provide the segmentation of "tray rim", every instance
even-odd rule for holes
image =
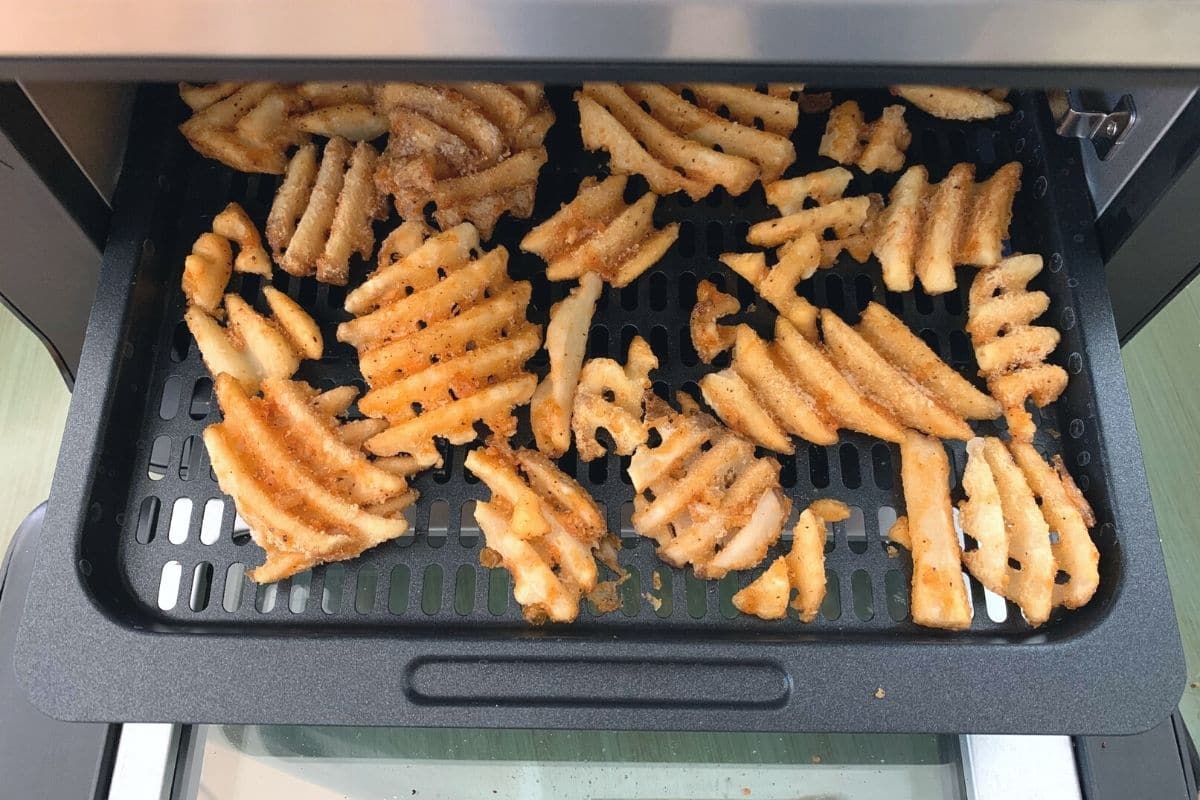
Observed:
[[[1048,163],[1066,170],[1062,180],[1048,181],[1050,225],[1075,242],[1073,272],[1084,363],[1095,388],[1098,457],[1124,466],[1112,470],[1109,488],[1125,573],[1108,607],[1080,634],[1017,646],[936,635],[915,648],[884,641],[691,641],[677,633],[649,631],[588,640],[568,633],[504,638],[484,632],[449,638],[418,632],[353,632],[334,635],[285,635],[267,632],[211,633],[201,636],[133,628],[108,615],[85,586],[80,551],[102,440],[115,399],[134,276],[155,254],[143,245],[157,199],[159,174],[172,149],[156,124],[135,124],[114,206],[112,233],[104,254],[100,278],[50,497],[46,523],[16,647],[15,668],[34,705],[55,718],[86,721],[640,729],[871,732],[1126,734],[1148,729],[1170,713],[1183,691],[1187,673],[1124,374],[1088,197],[1074,187],[1083,184],[1077,144],[1053,137],[1049,124],[1034,125]],[[439,659],[462,666],[513,660],[524,663],[532,681],[548,681],[544,669],[564,659],[588,664],[589,681],[603,682],[610,664],[642,663],[646,674],[617,702],[547,695],[539,702],[427,701],[413,688],[412,669],[419,663]],[[737,684],[713,688],[720,702],[672,703],[668,696],[686,696],[688,665],[724,664],[733,679],[746,664],[768,664],[782,675],[782,702],[762,704]],[[991,653],[987,671],[964,668],[959,651],[965,645]],[[1052,676],[1057,704],[1030,688],[1031,676]],[[270,669],[247,670],[250,648]],[[235,692],[221,688],[233,678],[241,683]],[[148,102],[148,87],[141,87],[139,104]],[[668,667],[648,680],[654,666]]]

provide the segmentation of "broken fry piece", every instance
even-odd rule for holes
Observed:
[[[578,615],[581,598],[596,588],[598,576],[595,552],[606,532],[604,517],[596,503],[578,483],[558,469],[545,455],[529,449],[511,450],[502,440],[494,438],[486,447],[468,452],[464,465],[486,484],[493,494],[487,501],[476,502],[475,517],[485,538],[486,548],[480,557],[485,566],[503,566],[513,576],[515,599],[521,604],[525,618],[532,623],[573,621]]]
[[[965,589],[961,565],[961,550],[954,527],[949,490],[949,461],[942,443],[935,438],[909,430],[901,444],[901,469],[903,490],[907,512],[904,530],[911,547],[913,566],[910,606],[913,622],[924,626],[957,630],[968,628],[973,615]]]
[[[538,449],[554,459],[563,455],[571,444],[571,417],[594,309],[602,288],[602,281],[597,274],[589,272],[583,275],[567,297],[555,304],[550,310],[550,320],[546,330],[545,347],[549,355],[550,367],[547,375],[538,386],[531,399],[530,419]]]

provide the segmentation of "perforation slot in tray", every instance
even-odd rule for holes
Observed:
[[[410,511],[415,535],[272,586],[254,586],[243,574],[261,558],[213,477],[199,434],[219,418],[210,381],[182,320],[179,268],[194,239],[229,200],[238,200],[261,225],[279,179],[238,174],[194,154],[165,124],[180,106],[166,90],[144,89],[120,200],[129,203],[106,257],[107,282],[98,307],[89,341],[94,376],[109,345],[113,363],[103,376],[113,401],[91,413],[79,401],[71,414],[95,425],[95,469],[89,486],[69,484],[82,462],[60,466],[55,498],[76,507],[87,522],[58,524],[77,555],[42,558],[44,571],[73,590],[44,598],[40,614],[69,599],[138,643],[132,650],[156,664],[194,647],[196,666],[252,669],[255,651],[336,669],[344,683],[301,667],[293,687],[257,677],[233,691],[240,705],[184,693],[186,710],[139,696],[77,703],[49,693],[70,670],[59,667],[49,681],[33,675],[35,697],[73,717],[118,707],[121,718],[482,724],[480,698],[428,702],[412,688],[412,669],[426,656],[470,661],[518,654],[535,673],[572,654],[594,661],[599,680],[606,660],[640,659],[666,664],[716,660],[731,666],[761,659],[780,666],[795,684],[766,717],[742,717],[716,700],[736,688],[714,687],[713,702],[673,700],[672,677],[652,678],[650,716],[631,713],[648,702],[635,690],[606,717],[585,696],[506,704],[501,724],[578,724],[567,710],[590,707],[594,725],[926,729],[1048,730],[1071,724],[1097,730],[1125,726],[1141,711],[1062,708],[1067,677],[1098,679],[1081,664],[1049,678],[1042,670],[1106,640],[1130,657],[1130,628],[1160,657],[1149,709],[1174,690],[1175,673],[1160,668],[1179,647],[1136,449],[1087,198],[1073,145],[1041,134],[1048,128],[1040,96],[1023,96],[1014,115],[965,127],[908,111],[913,137],[907,162],[925,164],[936,181],[957,161],[974,161],[981,179],[1012,158],[1025,168],[1010,238],[1013,251],[1042,253],[1048,266],[1033,284],[1053,297],[1043,323],[1059,328],[1063,342],[1052,358],[1072,374],[1063,399],[1040,413],[1038,446],[1045,452],[1062,452],[1097,513],[1102,585],[1091,605],[1032,631],[1015,608],[969,581],[975,616],[970,631],[949,635],[918,628],[908,618],[909,556],[884,546],[884,534],[902,508],[898,447],[847,431],[829,448],[798,442],[795,456],[780,456],[782,484],[799,510],[816,497],[836,497],[852,506],[852,519],[831,527],[826,548],[829,593],[816,623],[762,621],[736,613],[730,597],[758,571],[706,582],[662,564],[629,524],[633,493],[619,456],[584,464],[571,451],[558,463],[595,495],[622,541],[621,562],[630,573],[617,611],[601,615],[588,605],[574,625],[531,629],[522,620],[505,572],[479,566],[481,537],[471,511],[487,489],[462,469],[466,448],[444,448],[445,466],[415,480],[422,498]],[[678,194],[659,201],[655,222],[682,221],[679,241],[661,262],[626,289],[604,288],[588,340],[588,355],[621,358],[635,333],[647,337],[661,363],[652,376],[658,393],[692,392],[703,373],[686,330],[698,280],[709,279],[740,297],[749,323],[768,333],[774,314],[744,281],[718,262],[720,252],[743,250],[748,225],[775,215],[757,185],[739,198],[718,190],[698,203]],[[871,298],[884,303],[956,369],[971,377],[976,367],[963,326],[972,269],[959,269],[958,291],[939,297],[885,292],[874,260],[864,268],[847,257],[800,286],[802,295],[852,321]],[[550,160],[540,179],[534,222],[544,219],[571,198],[583,176],[603,173],[606,157],[582,151],[569,89],[549,92],[558,120],[547,139]],[[303,365],[298,376],[321,388],[361,382],[354,349],[335,340],[346,290],[276,272],[271,281],[311,310],[326,336],[326,357]],[[529,318],[541,323],[569,286],[545,281],[543,262],[516,247],[532,223],[504,218],[489,245],[509,248],[511,275],[534,282]],[[787,177],[832,165],[815,154],[827,115],[804,115],[794,137],[799,158]],[[896,176],[856,173],[847,195],[888,191]],[[857,98],[870,118],[890,98],[883,92],[836,92],[834,101]],[[230,288],[261,307],[261,277],[235,276]],[[26,667],[65,645],[44,632]],[[157,675],[138,665],[151,685],[183,680],[180,664]],[[1006,690],[981,694],[978,684],[1001,670],[1010,678]],[[339,707],[330,697],[362,699],[390,686],[385,701]],[[954,473],[964,466],[963,443],[949,443]],[[98,641],[115,666],[131,667],[125,655]],[[900,700],[870,705],[878,685]],[[526,408],[515,443],[530,443]],[[1123,661],[1098,680],[1120,680]],[[540,352],[530,365],[544,375],[547,359]],[[352,286],[370,267],[354,263]]]

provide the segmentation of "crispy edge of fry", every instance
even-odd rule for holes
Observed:
[[[920,165],[915,165],[906,170],[897,181],[891,192],[888,205],[880,215],[877,225],[878,234],[873,246],[873,252],[880,262],[885,285],[889,290],[898,292],[911,291],[915,280],[915,257],[921,235],[921,222],[924,201],[929,189],[927,169]]]
[[[258,230],[241,205],[231,201],[213,220],[212,227],[213,232],[230,240],[238,242],[239,250],[233,265],[235,271],[239,272],[270,276],[272,265],[270,258],[264,248]]]
[[[191,252],[185,259],[181,282],[181,288],[190,306],[194,305],[210,314],[218,314],[224,291],[232,274],[232,251],[226,238],[216,233],[204,232],[193,243]]]
[[[926,202],[923,224],[914,263],[917,275],[926,294],[934,295],[951,291],[956,288],[955,265],[965,221],[970,213],[974,182],[975,168],[973,164],[960,163],[954,165],[944,179],[932,187]]]

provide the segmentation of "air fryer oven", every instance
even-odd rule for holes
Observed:
[[[12,14],[0,34],[0,72],[8,79],[2,129],[16,165],[54,212],[5,233],[45,265],[34,274],[3,265],[0,291],[59,354],[76,390],[16,654],[17,673],[36,707],[72,720],[755,730],[903,731],[1092,734],[1144,731],[1171,712],[1184,685],[1183,659],[1119,357],[1119,345],[1192,276],[1198,235],[1177,223],[1194,205],[1200,15],[1172,3],[1010,3],[994,6],[927,3],[649,3],[369,4],[336,11],[320,3],[42,4]],[[976,588],[977,625],[958,638],[920,630],[904,617],[905,565],[883,549],[884,517],[898,509],[898,451],[854,433],[830,448],[804,447],[784,468],[786,488],[798,497],[839,496],[862,513],[837,531],[827,554],[837,604],[814,627],[748,621],[728,605],[738,581],[704,583],[660,566],[630,528],[621,460],[564,464],[603,504],[637,578],[612,614],[585,613],[574,627],[524,626],[502,576],[478,567],[479,537],[468,511],[483,489],[463,472],[460,452],[422,480],[413,538],[272,589],[246,587],[237,568],[253,562],[227,498],[210,535],[206,509],[222,503],[197,434],[218,417],[203,367],[180,324],[178,270],[193,238],[229,200],[240,200],[261,225],[275,187],[274,176],[241,176],[192,152],[174,129],[185,113],[171,82],[228,78],[542,80],[557,114],[533,220],[548,217],[605,158],[580,149],[570,88],[583,80],[802,81],[876,110],[893,82],[1015,87],[1013,116],[967,125],[915,115],[909,163],[927,163],[935,180],[955,161],[975,161],[983,174],[1009,158],[1024,164],[1010,247],[1043,255],[1050,268],[1038,279],[1054,300],[1048,318],[1064,335],[1055,359],[1073,373],[1067,394],[1041,417],[1048,444],[1063,451],[1101,517],[1102,591],[1090,606],[1032,633],[1011,609],[988,615]],[[758,187],[742,198],[663,199],[658,212],[686,227],[676,254],[623,291],[606,288],[588,352],[619,356],[635,331],[649,338],[663,366],[654,377],[670,390],[687,389],[699,374],[684,331],[697,280],[714,274],[749,303],[754,294],[715,260],[766,212]],[[939,299],[884,292],[875,263],[824,270],[806,290],[817,304],[852,315],[871,298],[885,302],[958,366],[965,291]],[[327,331],[340,317],[343,292],[284,276],[276,285],[306,301]],[[354,352],[336,351],[301,377],[317,383],[354,380]],[[801,117],[794,174],[812,168],[823,117]],[[529,222],[508,219],[492,240],[512,251]],[[541,315],[566,289],[541,282],[533,304]],[[513,275],[535,278],[540,261],[515,256]],[[61,102],[73,90],[90,102]]]

